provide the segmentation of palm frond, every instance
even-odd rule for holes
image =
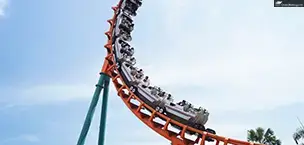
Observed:
[[[276,140],[277,139],[272,137],[274,136],[275,138],[274,134],[273,130],[272,130],[269,128],[268,128],[265,133],[263,139],[261,143],[265,143],[264,144],[268,142],[272,142]]]
[[[264,129],[260,127],[256,128],[257,141],[260,143],[261,143],[264,137]]]
[[[259,127],[255,128],[257,129],[251,129],[247,131],[247,141],[251,142],[264,144],[267,145],[281,145],[282,143],[279,139],[278,140],[274,134],[274,131],[270,128],[267,129],[265,133],[265,130],[263,128]]]
[[[297,145],[298,143],[298,142],[301,138],[304,139],[304,129],[300,128],[293,134],[293,138],[295,141]]]
[[[276,140],[276,145],[281,145],[283,143],[279,140],[280,139]]]
[[[252,130],[248,130],[247,133],[247,141],[256,142],[257,140],[257,136],[255,130],[251,129]]]

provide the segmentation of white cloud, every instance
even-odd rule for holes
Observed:
[[[23,141],[35,143],[33,142],[39,142],[40,140],[36,135],[32,134],[22,134],[22,135],[15,137],[8,138],[0,141],[0,144],[5,144],[13,142],[20,141],[22,140]]]
[[[42,85],[31,86],[27,88],[22,89],[18,94],[19,97],[15,98],[17,99],[8,100],[8,104],[3,108],[2,109],[8,108],[20,105],[32,105],[47,104],[51,104],[70,101],[81,100],[90,100],[92,97],[96,88],[94,84],[86,85],[88,84],[40,84]],[[115,88],[111,83],[109,93],[114,93]],[[102,98],[102,92],[101,91],[100,98]]]
[[[43,85],[35,86],[22,90],[20,94],[22,96],[17,101],[23,104],[46,104],[44,103],[50,104],[50,103],[66,101],[89,98],[92,94],[93,90],[93,87],[88,86],[84,85],[55,85],[49,84],[51,85]]]
[[[38,142],[41,140],[35,135],[30,134],[26,134],[24,135],[23,135],[19,138],[23,138],[22,139],[27,141],[30,142]]]
[[[8,5],[8,1],[6,0],[0,0],[0,17],[5,15],[5,9],[6,9]]]

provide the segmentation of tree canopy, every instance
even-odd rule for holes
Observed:
[[[282,144],[280,140],[274,135],[274,131],[273,130],[269,128],[268,128],[265,133],[265,130],[263,128],[259,127],[254,130],[255,129],[248,130],[247,135],[247,141],[269,145],[280,145]]]

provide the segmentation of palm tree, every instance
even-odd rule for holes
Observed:
[[[259,127],[254,130],[255,129],[248,130],[247,137],[247,141],[269,145],[280,145],[282,144],[280,140],[276,138],[276,136],[274,134],[273,130],[272,130],[269,128],[268,128],[265,133],[265,130],[263,128]]]
[[[294,139],[297,145],[298,145],[298,142],[300,139],[304,139],[304,128],[299,128],[293,135],[293,139]],[[299,145],[304,145],[304,143],[302,143]]]

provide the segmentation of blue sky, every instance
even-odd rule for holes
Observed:
[[[176,101],[184,99],[207,108],[211,114],[207,125],[214,128],[219,135],[246,140],[246,130],[260,126],[272,128],[284,144],[294,144],[291,136],[299,125],[296,116],[304,120],[304,100],[303,93],[304,51],[300,41],[304,38],[302,15],[304,11],[299,8],[273,8],[273,2],[264,0],[246,1],[237,0],[230,2],[222,0],[212,1],[193,0],[189,1],[177,0],[168,0],[164,1],[145,1],[139,11],[136,21],[132,44],[136,50],[135,54],[139,66],[144,69],[146,74],[150,76],[152,83],[162,87],[173,95]],[[99,0],[67,0],[63,1],[55,0],[30,0],[24,1],[0,0],[0,59],[1,63],[0,80],[0,90],[1,94],[0,103],[0,145],[64,145],[76,143],[98,76],[105,54],[104,45],[106,41],[104,33],[109,27],[106,21],[113,16],[111,7],[119,1],[111,0],[106,2]],[[156,134],[137,119],[127,108],[117,96],[112,87],[110,92],[106,144],[146,145],[153,144],[165,145],[169,142]],[[96,144],[97,138],[99,113],[97,113],[87,141],[88,145]]]

